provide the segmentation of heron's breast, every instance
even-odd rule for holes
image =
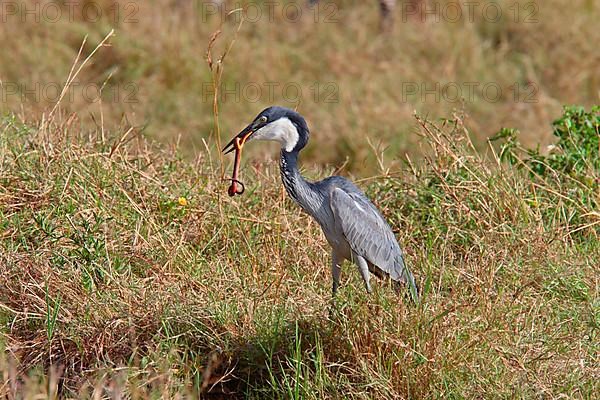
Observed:
[[[337,253],[341,255],[347,259],[350,259],[351,254],[351,250],[350,246],[342,232],[341,229],[335,229],[338,227],[333,227],[333,229],[327,229],[323,227],[323,231],[327,240],[330,245]]]

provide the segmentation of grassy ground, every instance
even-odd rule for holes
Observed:
[[[260,164],[245,169],[246,194],[230,200],[211,151],[200,151],[194,162],[184,161],[178,150],[151,145],[134,130],[103,138],[100,131],[85,135],[68,119],[57,118],[31,127],[10,116],[2,121],[0,149],[1,259],[0,314],[2,347],[0,395],[51,396],[56,392],[75,397],[169,397],[204,392],[219,397],[227,394],[255,398],[515,398],[546,397],[593,398],[599,389],[598,330],[599,321],[597,215],[580,203],[567,201],[569,193],[550,181],[536,183],[526,173],[483,160],[473,149],[459,115],[439,127],[420,119],[424,150],[430,156],[421,163],[361,183],[392,224],[423,291],[423,300],[417,307],[379,281],[372,296],[366,295],[355,267],[345,266],[339,299],[331,304],[328,248],[318,227],[283,195],[275,164]],[[579,225],[570,224],[573,211],[581,214]],[[307,174],[318,178],[330,170]]]

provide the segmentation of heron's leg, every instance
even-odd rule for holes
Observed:
[[[366,289],[368,293],[372,293],[372,291],[369,280],[370,280],[370,273],[368,267],[367,261],[362,257],[354,252],[352,252],[352,254],[353,260],[358,267],[365,284]]]
[[[332,253],[332,275],[333,279],[332,290],[333,296],[335,296],[339,285],[341,269],[341,265],[343,261],[343,257],[340,257],[335,250]]]

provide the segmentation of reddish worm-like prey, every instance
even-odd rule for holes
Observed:
[[[236,137],[234,140],[235,154],[233,172],[231,180],[231,184],[228,189],[229,196],[241,195],[244,192],[245,188],[244,184],[238,180],[239,171],[241,156],[241,152],[242,146],[240,138]]]

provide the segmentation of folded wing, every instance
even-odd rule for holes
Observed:
[[[346,239],[353,251],[364,258],[387,274],[395,281],[408,282],[416,294],[416,288],[413,276],[405,266],[402,252],[390,227],[375,207],[362,193],[348,192],[340,188],[334,188],[330,198],[330,205],[335,219],[341,228]]]

